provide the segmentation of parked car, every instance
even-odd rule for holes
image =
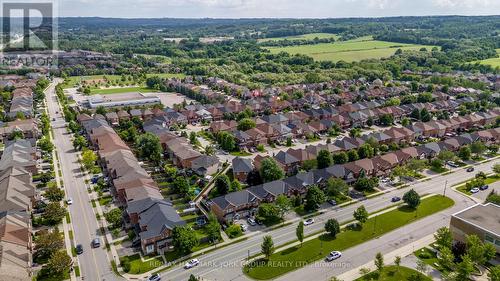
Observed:
[[[248,228],[246,225],[242,224],[240,226],[242,231],[245,232],[249,229]]]
[[[100,246],[100,240],[99,238],[95,238],[91,241],[93,242],[91,243],[93,248],[99,248]]]
[[[248,218],[247,221],[249,225],[254,226],[256,225],[256,221],[252,218]]]
[[[473,188],[469,191],[472,193],[476,193],[480,191],[480,189],[478,188]]]
[[[474,167],[470,167],[465,170],[468,172],[473,172],[474,171]]]
[[[76,245],[75,250],[76,248],[76,252],[78,255],[83,253],[83,246],[81,244],[77,244],[79,245]]]
[[[315,222],[314,219],[310,218],[311,219],[308,219],[304,221],[304,225],[307,225],[305,226],[313,224]]]
[[[381,181],[383,183],[388,183],[390,180],[390,178],[382,178]]]
[[[449,165],[450,167],[454,167],[455,168],[459,166],[454,162],[452,161],[448,161],[446,162],[448,166]]]
[[[160,281],[161,279],[160,275],[158,274],[154,274],[152,275],[146,280],[151,281]]]
[[[342,255],[343,254],[339,251],[333,251],[331,252],[330,252],[328,256],[326,258],[327,261],[332,261],[337,259],[341,257]]]
[[[198,265],[199,265],[199,260],[197,259],[193,259],[189,261],[185,264],[184,268],[187,269],[189,269],[194,267]]]
[[[490,187],[488,185],[484,185],[479,188],[481,190],[486,190]]]
[[[337,203],[334,199],[330,199],[329,201],[328,199],[328,203],[332,205],[332,206],[336,206],[337,204]]]
[[[72,205],[73,201],[72,198],[68,198],[66,201],[67,205]]]
[[[392,197],[391,202],[398,202],[402,199],[400,197],[396,196],[394,197]]]

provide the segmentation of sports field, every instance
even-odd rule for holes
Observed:
[[[312,40],[316,38],[321,39],[333,38],[338,41],[339,36],[335,34],[327,33],[309,33],[311,34],[307,34],[294,36],[279,37],[269,38],[259,39],[258,42],[276,41],[285,40]]]
[[[498,67],[500,67],[500,57],[495,58],[492,58],[480,61],[481,64],[488,65],[492,66],[493,68]],[[496,49],[497,53],[500,56],[500,49]]]
[[[291,54],[302,54],[310,56],[318,61],[332,61],[336,62],[342,60],[347,62],[358,61],[366,59],[376,59],[389,57],[395,53],[397,49],[408,50],[419,50],[424,47],[430,50],[434,46],[428,46],[413,44],[407,44],[374,40],[369,36],[353,40],[345,41],[340,41],[333,43],[325,43],[310,45],[306,45],[283,47],[267,47],[272,53],[287,52]]]
[[[71,76],[65,79],[65,83],[63,83],[63,88],[70,88],[77,87],[81,81],[92,81],[96,83],[91,83],[91,88],[95,89],[106,86],[103,80],[109,81],[110,84],[128,83],[130,86],[134,86],[135,81],[121,81],[122,76],[118,75],[95,75],[91,76]],[[172,77],[182,78],[186,75],[182,74],[160,73],[149,73],[145,75],[148,77],[154,76],[158,76],[162,78],[174,78]]]

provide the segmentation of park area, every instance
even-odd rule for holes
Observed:
[[[479,62],[484,65],[489,65],[494,68],[499,67],[500,67],[500,57],[496,57],[498,58],[493,58],[482,60]],[[500,56],[500,49],[496,49],[497,54]]]
[[[368,219],[361,227],[345,229],[334,238],[326,234],[305,242],[301,245],[291,247],[279,252],[272,254],[268,260],[260,259],[250,263],[244,269],[244,273],[253,279],[264,280],[272,279],[289,272],[297,269],[306,264],[311,263],[324,258],[331,251],[341,251],[357,245],[385,234],[396,229],[448,208],[454,205],[454,201],[447,197],[436,195],[422,200],[421,203],[416,210],[404,205],[396,209],[389,211]],[[274,264],[280,264],[283,266],[271,266]]]
[[[267,47],[267,49],[274,53],[286,52],[292,54],[300,54],[307,55],[318,61],[331,61],[335,62],[340,61],[344,61],[348,62],[359,61],[367,59],[378,59],[392,56],[398,48],[404,51],[412,50],[414,51],[423,48],[430,50],[434,47],[414,44],[408,44],[391,42],[374,40],[371,36],[366,36],[355,39],[346,41],[339,41],[332,43],[325,43],[283,47]]]
[[[65,78],[65,81],[62,85],[64,89],[85,86],[90,87],[92,94],[107,94],[129,92],[135,90],[130,90],[130,88],[138,88],[144,91],[145,87],[145,78],[137,77],[130,75],[93,75],[91,76],[72,76]],[[146,73],[146,78],[157,76],[161,78],[183,78],[185,74],[159,73]],[[126,91],[120,89],[127,89]]]

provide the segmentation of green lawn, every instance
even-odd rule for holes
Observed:
[[[112,202],[112,196],[104,196],[99,198],[99,203],[101,206],[105,206]]]
[[[500,67],[500,57],[496,57],[498,58],[492,58],[479,61],[481,65],[482,64],[485,65],[489,65],[493,67],[493,68],[498,67]],[[496,49],[497,54],[499,54],[500,56],[500,49]]]
[[[282,47],[267,47],[272,53],[287,52],[291,54],[302,54],[310,56],[318,61],[345,61],[347,62],[358,61],[366,59],[376,59],[389,57],[395,53],[398,48],[404,50],[418,50],[425,46],[428,50],[432,49],[432,46],[428,46],[412,44],[407,44],[383,41],[374,40],[370,37],[364,37],[353,40],[345,41],[340,41],[332,43],[325,43],[306,45]]]
[[[322,39],[333,38],[338,41],[339,37],[339,36],[335,34],[327,33],[309,33],[311,34],[306,34],[294,36],[290,36],[280,37],[269,38],[259,39],[258,42],[276,41],[285,40],[313,40],[316,38]]]
[[[436,252],[432,251],[429,247],[424,247],[414,252],[414,255],[428,265],[435,268],[440,271],[442,271],[441,267],[434,265],[438,263],[438,260]]]
[[[496,182],[500,180],[500,176],[496,175],[490,175],[492,176],[488,176],[484,181],[485,185],[488,185]],[[468,188],[466,187],[466,183],[464,183],[460,185],[455,189],[467,195],[472,195],[472,194]],[[487,192],[489,192],[488,190]]]
[[[244,268],[244,272],[250,277],[255,279],[264,280],[275,278],[286,273],[297,269],[307,264],[324,258],[330,251],[337,250],[344,250],[380,236],[405,225],[450,207],[454,204],[453,200],[449,198],[436,195],[422,200],[420,205],[416,211],[408,208],[407,206],[402,206],[397,209],[384,213],[368,220],[361,229],[346,229],[334,239],[326,234],[314,239],[304,242],[302,246],[295,246],[274,254],[270,258],[268,262],[261,260],[255,261]]]
[[[102,79],[106,78],[109,82],[114,83],[120,83],[121,81],[121,75],[94,75],[90,76],[73,76],[67,77],[65,83],[62,84],[63,88],[70,88],[77,87],[78,84],[82,81],[98,79]],[[158,73],[148,73],[145,77],[158,76],[162,78],[174,78],[172,77],[184,78],[186,74]],[[125,81],[128,83],[132,83],[132,81]],[[129,77],[128,75],[125,76]]]
[[[399,268],[396,266],[387,266],[383,268],[381,275],[375,271],[368,274],[355,280],[358,281],[371,280],[386,281],[392,281],[413,280],[428,281],[432,280],[432,279],[415,270],[406,267],[400,266]],[[416,278],[411,276],[420,276]]]
[[[146,87],[119,87],[121,88],[97,89],[91,90],[91,94],[116,94],[120,93],[139,92],[145,93],[150,92],[157,92],[156,90],[150,89]]]
[[[132,274],[141,274],[147,272],[156,268],[163,265],[165,263],[161,257],[156,257],[152,259],[147,259],[144,263],[141,259],[139,254],[129,256],[123,257],[120,258],[120,261],[126,272]],[[126,265],[129,264],[129,266]]]

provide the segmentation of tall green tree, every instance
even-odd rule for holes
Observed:
[[[262,160],[261,164],[260,173],[261,177],[264,182],[270,182],[276,180],[283,179],[285,175],[284,171],[283,170],[277,163],[274,159],[270,158],[265,158],[267,159]]]
[[[317,157],[317,163],[318,169],[321,169],[326,168],[332,165],[333,161],[333,160],[332,156],[330,152],[326,150],[320,150]]]
[[[442,227],[438,229],[434,235],[435,240],[438,247],[440,251],[445,248],[451,249],[452,248],[453,238],[450,230],[446,227]]]
[[[216,178],[215,182],[215,186],[218,194],[221,195],[223,195],[228,194],[231,188],[231,184],[229,179],[227,175],[223,174],[225,175],[220,175]]]
[[[309,211],[314,211],[318,209],[320,205],[324,203],[326,199],[326,198],[323,192],[318,186],[314,185],[308,189],[306,196],[306,200],[305,209]]]
[[[264,256],[265,256],[266,260],[269,260],[270,256],[274,253],[275,248],[274,247],[274,243],[271,236],[269,235],[267,235],[263,237],[263,241],[261,247],[261,251]]]
[[[162,158],[163,149],[160,143],[159,137],[151,133],[146,133],[141,135],[136,138],[135,144],[139,153],[140,157],[148,159],[155,163],[159,163]]]
[[[363,204],[362,206],[358,207],[353,214],[354,218],[361,224],[364,224],[368,219],[369,214]]]
[[[378,252],[375,257],[374,263],[377,268],[377,269],[380,275],[382,273],[384,266],[384,260],[382,254],[379,252]]]
[[[187,254],[191,252],[193,248],[199,244],[199,240],[196,236],[196,233],[190,228],[192,227],[185,225],[187,226],[177,226],[173,228],[172,235],[172,243],[178,252],[183,254]]]
[[[410,207],[414,209],[416,209],[420,204],[420,195],[412,189],[410,191],[406,192],[403,196],[403,201]]]
[[[53,253],[48,262],[46,266],[51,276],[59,276],[66,272],[70,269],[72,262],[72,260],[70,256],[64,251],[58,251],[54,253]]]
[[[304,239],[304,225],[303,221],[300,221],[296,229],[296,235],[298,240],[300,241],[301,245],[301,247]]]
[[[340,225],[337,220],[332,218],[333,219],[328,219],[326,223],[325,224],[325,230],[331,237],[335,238],[338,233],[340,233]]]
[[[48,258],[54,253],[60,250],[64,247],[64,239],[62,233],[56,228],[52,231],[46,230],[42,230],[38,232],[34,239],[35,243],[35,256],[43,258]]]

